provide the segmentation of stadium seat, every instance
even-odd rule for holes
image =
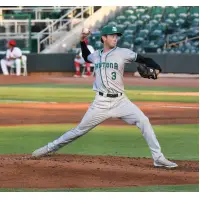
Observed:
[[[186,19],[188,15],[187,12],[188,14],[188,8],[184,6],[180,6],[176,8],[176,17],[179,18]]]
[[[130,16],[126,19],[132,23],[134,23],[137,19],[137,17],[133,15]]]
[[[127,21],[126,20],[123,24],[125,28],[129,26],[131,23],[132,22]]]
[[[192,19],[193,18],[199,18],[199,7],[197,6],[192,6],[189,12]]]
[[[96,49],[101,49],[103,46],[104,45],[100,42],[102,41],[96,41],[94,47]]]
[[[126,41],[124,42],[123,42],[121,46],[122,48],[126,48],[130,49],[131,47],[131,43],[130,43]]]
[[[130,43],[133,43],[133,35],[132,34],[128,34],[123,36],[123,41],[126,41]]]
[[[123,24],[117,24],[116,26],[118,30],[121,30],[119,31],[123,32],[126,26]]]
[[[176,18],[175,11],[175,7],[171,6],[167,6],[166,8],[165,6],[165,18],[167,18],[172,19],[172,20]]]
[[[136,37],[134,41],[135,46],[136,45],[140,45],[144,42],[144,38],[142,37]]]
[[[128,17],[133,15],[134,11],[130,9],[128,9],[124,11],[124,14],[127,19]]]
[[[117,24],[117,22],[113,21],[108,22],[108,25],[111,26],[116,26]]]
[[[122,15],[116,17],[116,21],[118,24],[122,24],[126,21],[126,17]]]
[[[142,15],[141,18],[142,21],[147,22],[149,21],[151,17],[149,16],[151,15],[146,14],[144,15]]]
[[[136,32],[137,28],[137,25],[136,24],[132,24],[127,27],[128,30],[132,30],[132,31]]]
[[[151,14],[152,18],[153,18],[159,21],[161,20],[164,10],[164,8],[159,6],[154,6],[152,9]]]

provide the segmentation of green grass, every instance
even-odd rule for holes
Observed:
[[[8,100],[29,101],[60,102],[89,102],[93,101],[96,92],[92,91],[92,88],[66,88],[58,87],[60,88],[51,87],[53,88],[37,87],[11,87],[5,86],[7,87],[0,87],[1,102],[5,102]],[[161,95],[141,94],[143,93],[147,93],[151,91],[146,88],[144,91],[144,87],[140,87],[140,89],[131,90],[131,89],[126,90],[126,93],[130,100],[135,101],[151,101],[151,102],[155,101],[166,102],[166,101],[173,102],[199,102],[199,100],[198,96],[168,96],[167,93],[172,91],[168,90],[160,91],[166,93],[166,95]],[[159,91],[161,90],[150,90],[153,91]],[[180,93],[180,90],[176,90],[179,91]]]
[[[0,188],[0,192],[4,191],[5,192],[198,192],[199,190],[199,185],[165,185],[163,186],[154,186],[136,187],[118,188],[79,188],[61,189],[17,189],[19,188],[14,189],[4,188]]]
[[[128,127],[112,127],[98,126],[87,134],[70,144],[61,149],[59,153],[77,154],[100,155],[126,156],[135,157],[151,157],[148,147],[138,128],[126,125]],[[55,139],[74,126],[75,125],[49,125],[45,126],[0,127],[0,154],[24,154],[29,153]],[[153,126],[164,153],[169,159],[186,160],[198,160],[199,157],[198,152],[198,125],[165,125],[161,126]]]
[[[99,126],[94,129],[84,136],[61,149],[58,153],[77,154],[100,155],[126,156],[135,157],[151,157],[148,147],[139,130],[134,126],[132,127],[127,125],[127,127],[114,127]],[[29,154],[37,148],[56,138],[66,131],[75,126],[73,125],[35,125],[31,126],[0,127],[0,154]],[[169,159],[182,160],[198,160],[199,157],[198,152],[198,125],[164,125],[160,126],[153,126],[164,153]],[[135,187],[113,188],[85,188],[41,189],[26,189],[0,188],[0,192],[199,192],[199,185],[166,185],[164,186],[151,186]]]

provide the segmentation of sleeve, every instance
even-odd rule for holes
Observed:
[[[152,58],[144,57],[142,55],[138,54],[135,62],[145,64],[149,67],[151,67],[151,68],[159,70],[161,73],[162,70],[159,64],[155,62]]]
[[[91,53],[88,48],[85,42],[80,42],[82,54],[83,59],[84,57],[85,62],[90,62],[90,60],[88,60],[88,57]]]
[[[137,57],[137,53],[131,50],[123,48],[125,49],[123,49],[124,61],[126,63],[130,63],[134,61],[136,61]]]

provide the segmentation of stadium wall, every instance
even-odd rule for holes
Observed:
[[[75,54],[71,53],[65,54],[67,53],[63,54],[29,54],[27,55],[28,59],[28,63],[27,64],[29,73],[32,72],[73,72],[75,71],[74,66],[74,60]],[[181,73],[198,74],[199,72],[199,54],[145,54],[146,57],[150,57],[152,58],[161,65],[163,70],[162,72],[165,73]],[[137,63],[131,63],[130,65],[129,63],[125,69],[125,72],[134,72],[136,71]],[[0,55],[0,59],[4,56]],[[2,73],[1,69],[0,73]]]

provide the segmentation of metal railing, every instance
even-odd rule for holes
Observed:
[[[191,41],[197,39],[199,39],[199,36],[195,36],[197,37],[187,38],[186,36],[186,39],[176,42],[172,42],[172,43],[166,45],[166,48],[168,48],[172,46],[177,46],[178,45],[179,47],[179,43],[180,44],[187,41]]]
[[[76,7],[71,10],[65,14],[60,18],[50,25],[38,33],[37,41],[38,53],[42,52],[41,51],[41,46],[43,45],[45,46],[53,44],[56,40],[55,35],[62,32],[62,31],[66,32],[66,29],[69,25],[71,30],[72,27],[73,29],[73,20],[78,19],[80,23],[83,19],[84,20],[83,16],[85,12],[91,10],[90,14],[93,14],[93,7],[87,7],[81,6],[83,7]],[[72,13],[78,8],[81,8],[81,12],[77,14],[77,15],[72,18],[74,19],[69,19],[69,20],[63,23],[62,23],[64,18]],[[44,36],[46,31],[47,33],[48,31],[48,36],[44,38],[41,41],[41,35]],[[80,17],[82,18],[79,18]]]
[[[169,34],[167,35],[165,47],[169,47],[183,42],[191,40],[197,39],[200,37],[198,36],[194,36],[196,37],[188,38],[186,35],[186,39],[176,42],[171,42],[170,44],[169,39],[169,37],[181,35],[179,34],[186,34],[190,31],[188,30],[184,31],[186,32],[178,32],[171,34]],[[197,30],[199,30],[199,27],[192,27],[195,28]]]

